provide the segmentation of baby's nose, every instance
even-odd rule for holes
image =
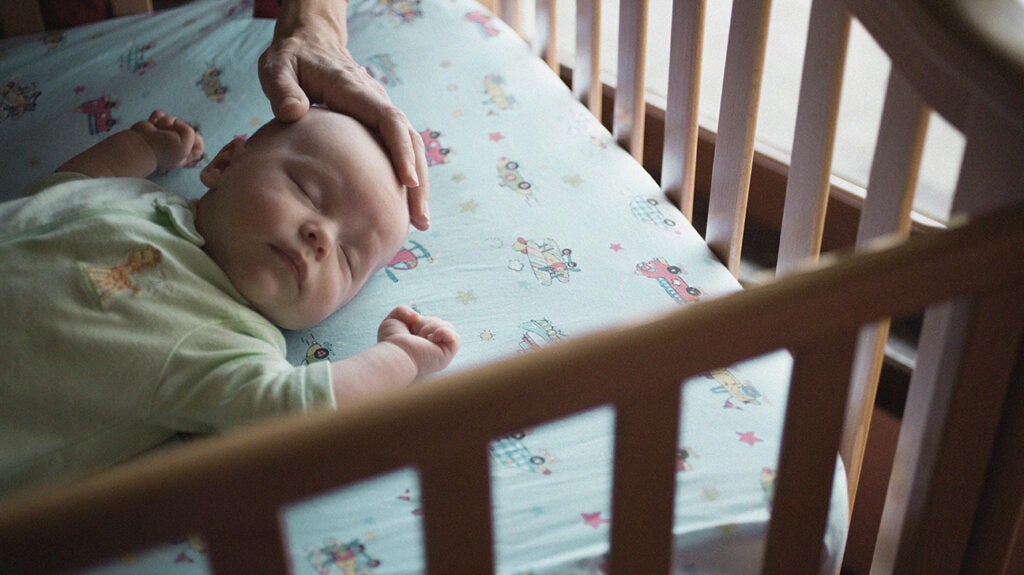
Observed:
[[[327,227],[316,223],[310,222],[305,225],[301,232],[304,241],[313,251],[314,256],[317,260],[321,259],[329,254],[331,247],[334,244],[333,235]]]

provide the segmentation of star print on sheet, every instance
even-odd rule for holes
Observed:
[[[585,524],[597,530],[602,524],[610,523],[610,519],[605,519],[601,517],[602,512],[598,511],[593,513],[582,513],[581,515]]]
[[[763,441],[762,439],[755,436],[755,432],[752,431],[748,432],[736,432],[739,437],[739,441],[747,444],[751,446]]]
[[[624,249],[620,243],[613,243],[612,245],[611,243],[609,249],[613,251],[614,252],[618,252]]]
[[[493,132],[489,134],[489,139],[493,142],[499,142],[504,139],[505,139],[505,137],[502,133],[498,132]]]

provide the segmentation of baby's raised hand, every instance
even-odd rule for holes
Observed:
[[[191,126],[175,116],[167,115],[159,110],[155,110],[147,120],[140,121],[131,126],[131,130],[139,134],[151,149],[156,159],[158,169],[167,169],[189,165],[198,161],[202,156],[204,148],[204,143],[202,138]]]
[[[388,342],[398,346],[410,357],[417,367],[419,376],[441,370],[449,364],[460,347],[461,341],[460,337],[451,324],[436,317],[422,315],[407,306],[398,306],[381,323],[378,330],[378,342]]]

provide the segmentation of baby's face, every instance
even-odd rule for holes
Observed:
[[[405,189],[396,178],[389,160],[376,140],[360,123],[348,117],[315,108],[295,124],[270,123],[246,142],[236,141],[220,153],[203,172],[202,179],[210,189],[198,202],[196,225],[206,242],[203,248],[228,276],[235,288],[263,315],[285,329],[302,329],[315,325],[349,301],[372,275],[387,263],[401,247],[408,230],[409,219]]]

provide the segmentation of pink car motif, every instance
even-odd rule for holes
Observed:
[[[466,14],[465,19],[478,25],[483,35],[488,38],[497,36],[499,32],[497,28],[491,23],[491,16],[483,11],[474,11]]]
[[[420,132],[425,148],[425,153],[428,163],[428,167],[440,164],[448,163],[449,159],[447,157],[451,149],[443,147],[438,139],[442,133],[428,129]]]
[[[688,285],[678,274],[682,273],[682,268],[670,264],[663,258],[659,257],[636,265],[636,271],[643,276],[657,280],[663,289],[679,304],[698,301],[702,292],[697,288]]]
[[[89,128],[90,134],[95,135],[100,133],[109,132],[118,121],[112,117],[111,110],[118,106],[118,102],[105,97],[101,97],[96,99],[85,102],[78,107],[77,111],[87,115],[89,122]]]

